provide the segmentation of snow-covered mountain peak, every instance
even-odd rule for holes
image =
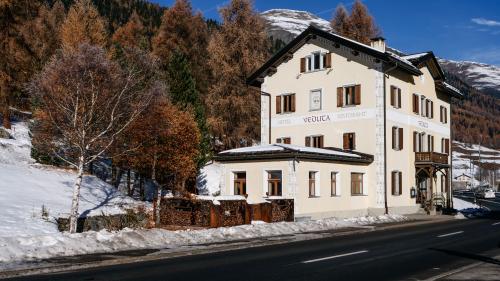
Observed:
[[[313,25],[324,30],[329,31],[331,30],[329,22],[309,12],[296,10],[284,9],[272,9],[260,13],[266,22],[266,28],[269,35],[287,42],[291,41],[296,36],[305,30],[309,25]]]

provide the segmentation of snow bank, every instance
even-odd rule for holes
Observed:
[[[479,217],[485,216],[488,212],[488,211],[476,204],[461,199],[454,197],[453,198],[453,206],[458,212],[456,216],[455,214],[455,218],[460,219]]]
[[[34,164],[30,156],[31,144],[27,123],[13,123],[13,129],[9,130],[14,139],[0,139],[0,205],[3,209],[0,213],[0,237],[31,237],[37,235],[59,235],[54,218],[60,216],[68,216],[70,209],[74,181],[76,177],[74,171]],[[143,204],[124,195],[108,184],[93,176],[85,176],[81,190],[81,197],[79,210],[82,215],[93,215],[122,213],[128,208],[133,208]]]
[[[23,261],[30,261],[54,257],[96,253],[112,252],[116,251],[151,248],[174,248],[183,246],[222,242],[244,239],[263,237],[272,237],[282,235],[288,235],[307,232],[324,231],[347,227],[356,227],[373,224],[405,221],[409,219],[400,215],[385,215],[377,217],[364,217],[345,219],[326,219],[313,221],[269,223],[260,222],[249,225],[188,231],[169,231],[161,229],[139,230],[126,229],[116,232],[103,231],[72,234],[66,233],[26,237],[0,237],[0,245],[2,249],[0,253],[0,263],[11,263]]]

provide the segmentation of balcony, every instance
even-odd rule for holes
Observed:
[[[434,152],[415,152],[415,164],[432,164],[447,165],[448,163],[448,155],[446,154]]]

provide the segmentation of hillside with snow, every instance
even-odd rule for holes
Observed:
[[[31,143],[29,131],[27,123],[15,122],[11,130],[7,130],[13,138],[0,138],[0,205],[3,209],[0,213],[0,237],[17,237],[59,233],[54,219],[63,216],[67,217],[70,210],[74,181],[76,176],[73,171],[38,164],[30,157]],[[81,191],[80,212],[84,216],[89,215],[125,213],[125,209],[132,208],[143,203],[122,194],[110,185],[93,176],[88,175],[84,177]]]
[[[286,43],[290,41],[306,29],[310,25],[314,25],[319,28],[329,31],[331,31],[330,24],[329,22],[309,12],[285,9],[273,9],[261,13],[261,15],[264,19],[266,24],[266,32],[275,39],[280,39]]]
[[[487,94],[500,98],[500,67],[477,62],[463,61],[455,61],[443,59],[439,59],[440,64],[445,70],[454,74],[471,86]]]

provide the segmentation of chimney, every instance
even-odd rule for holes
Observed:
[[[376,36],[378,37],[371,38],[371,42],[370,43],[371,47],[376,49],[382,52],[385,52],[386,47],[385,38],[384,38],[380,36]]]

